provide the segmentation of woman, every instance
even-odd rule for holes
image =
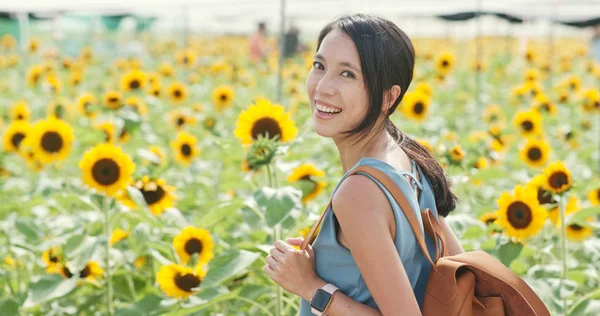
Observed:
[[[381,18],[360,14],[341,17],[325,26],[320,34],[314,62],[306,83],[315,129],[320,136],[332,138],[338,149],[343,169],[346,175],[359,165],[369,165],[382,171],[392,178],[415,209],[430,208],[435,215],[447,216],[454,208],[457,200],[441,167],[426,149],[400,131],[389,119],[404,96],[412,79],[415,55],[411,40],[393,23]],[[281,287],[301,297],[300,315],[420,315],[420,307],[431,267],[418,246],[414,235],[404,214],[389,192],[376,180],[365,174],[356,174],[340,181],[333,194],[332,206],[325,215],[321,229],[313,245],[302,252],[291,247],[301,245],[303,238],[289,238],[288,243],[277,241],[267,257],[264,270]],[[440,218],[449,244],[450,255],[463,252],[458,240],[444,220]],[[428,248],[433,258],[435,248],[432,240],[427,237]]]

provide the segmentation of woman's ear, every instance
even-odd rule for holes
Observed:
[[[383,109],[387,115],[389,110],[393,105],[401,93],[401,89],[399,85],[393,85],[389,90],[384,93],[384,96]]]

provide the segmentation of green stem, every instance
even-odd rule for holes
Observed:
[[[276,307],[276,314],[277,316],[281,316],[282,308],[282,298],[283,294],[281,286],[277,286]],[[276,224],[275,229],[275,241],[280,240],[281,236],[281,224]]]
[[[268,186],[272,188],[273,186],[272,176],[271,171],[270,164],[268,164],[264,167],[266,167],[267,175]]]
[[[110,242],[111,232],[109,210],[109,198],[105,196],[103,200],[103,209],[105,224],[105,228],[104,226],[106,236],[105,253],[105,261],[107,282],[106,295],[108,315],[113,315],[114,313],[112,303],[112,283],[110,261]]]
[[[567,316],[567,298],[562,296],[562,292],[564,283],[567,277],[567,273],[568,269],[567,264],[566,234],[566,213],[565,206],[566,196],[564,195],[560,197],[559,205],[560,221],[561,237],[561,255],[563,270],[563,272],[560,283],[560,288],[559,292],[562,300],[563,308],[563,314]]]
[[[600,289],[598,289],[594,291],[587,294],[583,296],[576,302],[570,307],[567,314],[570,315],[577,309],[577,307],[587,300],[590,299],[600,298]]]

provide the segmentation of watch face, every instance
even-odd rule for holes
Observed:
[[[312,307],[313,307],[320,311],[324,311],[328,304],[331,298],[331,295],[323,290],[322,289],[318,289],[313,298],[311,302]]]

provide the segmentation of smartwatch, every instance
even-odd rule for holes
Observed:
[[[318,289],[311,300],[311,312],[318,316],[324,315],[323,314],[332,301],[334,293],[339,290],[337,287],[332,284],[325,284],[322,288]]]

